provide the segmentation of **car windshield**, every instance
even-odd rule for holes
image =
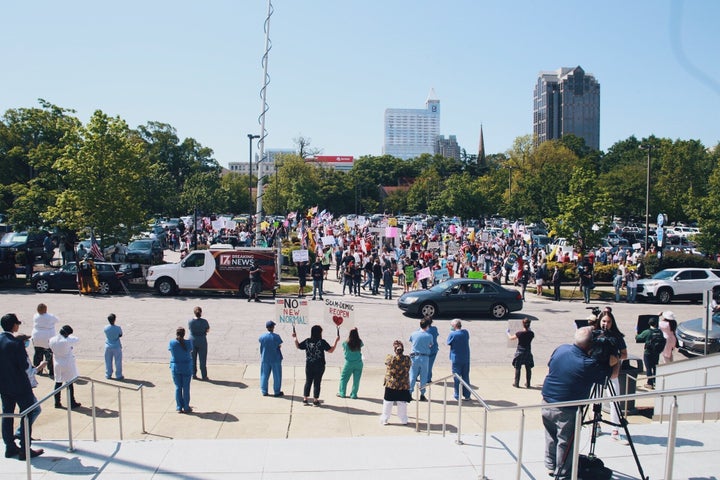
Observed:
[[[16,233],[12,234],[6,235],[2,238],[2,244],[21,243],[27,241],[28,236],[27,233]]]
[[[670,270],[664,270],[654,274],[652,278],[655,279],[660,280],[664,280],[670,278],[675,275],[678,271]]]
[[[131,242],[127,249],[134,250],[146,250],[151,248],[152,242],[151,240],[138,240]]]

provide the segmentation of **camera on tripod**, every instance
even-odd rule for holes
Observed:
[[[620,350],[617,339],[616,337],[607,335],[605,331],[601,329],[596,329],[592,331],[592,344],[590,352],[590,356],[594,358],[601,366],[609,368],[610,366],[610,360],[612,356],[620,358]]]

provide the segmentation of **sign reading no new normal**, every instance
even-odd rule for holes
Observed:
[[[313,320],[311,317],[309,303],[306,299],[298,298],[283,298],[281,299],[276,299],[275,304],[276,323],[280,325],[284,324],[297,325],[311,325],[320,323],[319,319]],[[323,306],[323,323],[329,327],[334,327],[348,331],[355,327],[354,310],[354,304],[337,300],[325,299]]]

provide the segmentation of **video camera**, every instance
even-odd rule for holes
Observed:
[[[612,336],[608,336],[604,330],[600,329],[592,330],[592,341],[590,353],[590,356],[596,360],[601,366],[610,367],[610,356],[620,356],[620,351],[617,338]]]
[[[597,319],[601,313],[602,312],[600,308],[596,306],[591,306],[593,307],[587,307],[585,308],[591,310],[591,312]]]

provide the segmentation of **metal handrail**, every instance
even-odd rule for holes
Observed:
[[[144,408],[144,397],[143,382],[135,386],[131,386],[107,382],[100,380],[96,380],[89,377],[77,377],[91,383],[91,404],[93,431],[93,441],[97,441],[96,420],[95,388],[95,384],[98,384],[117,388],[118,402],[118,410],[119,432],[120,440],[123,440],[122,416],[121,390],[140,391],[141,421],[141,433],[147,433],[145,429]]]
[[[93,379],[89,377],[82,377],[78,376],[68,382],[53,390],[48,394],[24,410],[18,413],[1,413],[0,418],[20,418],[24,425],[24,440],[26,460],[26,479],[31,480],[31,460],[30,447],[29,414],[55,395],[63,390],[67,390],[79,380],[88,381],[91,385],[91,401],[93,441],[97,441],[96,422],[96,408],[94,391],[95,383],[113,387],[118,389],[118,414],[120,434],[120,439],[123,440],[122,422],[121,390],[140,391],[141,413],[141,433],[147,433],[145,429],[143,384],[142,383],[133,387],[126,385],[122,385]],[[74,452],[71,416],[72,410],[72,402],[68,402],[67,414],[68,422],[68,452]]]
[[[671,406],[668,433],[668,440],[666,448],[665,479],[671,480],[675,450],[675,438],[677,429],[678,413],[677,397],[689,395],[720,392],[720,384],[680,388],[614,396],[614,402],[652,398],[672,397],[673,401]],[[483,427],[481,479],[486,479],[485,472],[486,458],[488,418],[489,413],[512,411],[521,411],[521,416],[519,430],[519,436],[516,479],[520,479],[522,468],[522,457],[524,438],[525,411],[545,408],[549,404],[538,404],[498,407],[491,407],[482,399],[478,393],[457,374],[428,383],[428,404],[432,401],[431,392],[432,384],[438,384],[442,382],[447,388],[447,379],[451,377],[460,382],[481,405],[484,411]],[[572,479],[576,480],[577,476],[582,409],[577,408],[572,465]],[[590,398],[582,400],[552,403],[555,408],[582,406],[602,403],[602,399],[594,398]],[[458,423],[456,443],[462,444],[461,437],[462,396],[458,397]],[[428,407],[427,427],[429,432],[431,423],[430,416],[430,411]],[[445,435],[445,425],[443,425],[443,435]],[[419,424],[418,418],[415,424]]]

